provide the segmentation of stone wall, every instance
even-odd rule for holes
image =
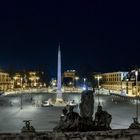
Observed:
[[[50,132],[46,132],[28,133],[0,133],[0,140],[140,140],[140,129],[136,129],[138,130],[113,130],[105,131],[87,132],[71,132],[65,133]]]

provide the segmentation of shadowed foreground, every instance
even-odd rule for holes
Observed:
[[[16,133],[10,134],[12,133],[6,133],[0,134],[0,140],[33,140],[92,140],[96,139],[101,140],[119,140],[117,139],[126,140],[139,140],[140,138],[140,130],[108,130],[110,131],[105,131],[87,132],[79,132],[59,133],[51,132],[33,133]]]

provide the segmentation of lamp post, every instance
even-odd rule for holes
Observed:
[[[83,78],[84,82],[83,85],[83,89],[86,90],[86,78]]]
[[[95,79],[97,79],[98,85],[98,107],[100,105],[99,96],[100,83],[100,79],[103,78],[99,75],[95,76]]]
[[[22,94],[21,92],[20,103],[20,109],[22,110],[23,109],[22,104]]]
[[[128,83],[129,79],[126,79],[126,94],[128,94]]]
[[[136,118],[138,122],[138,113],[139,115],[138,108],[138,71],[136,69],[135,73],[136,81]]]
[[[140,129],[140,124],[138,120],[138,114],[139,116],[138,107],[138,70],[135,70],[135,74],[136,86],[136,91],[135,89],[136,97],[135,95],[136,99],[136,117],[133,118],[133,122],[134,121],[129,127],[131,129]]]
[[[76,81],[75,85],[76,89],[78,84],[77,83],[79,79],[79,77],[75,77],[75,83]]]
[[[22,101],[22,94],[21,92],[20,101],[20,109],[22,110],[23,109],[22,104],[23,104]],[[21,89],[22,87],[22,83],[23,79],[21,77]]]
[[[84,78],[84,86],[86,82],[86,78]]]

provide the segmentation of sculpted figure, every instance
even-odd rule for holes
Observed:
[[[94,107],[94,101],[93,92],[91,91],[84,91],[81,96],[80,111],[80,115],[76,112],[73,111],[74,107],[72,106],[66,106],[63,110],[62,109],[63,113],[60,118],[60,120],[58,126],[54,128],[54,131],[59,131],[63,132],[76,131],[84,132],[88,131],[109,130],[111,129],[110,125],[112,118],[112,116],[107,112],[102,110],[102,106],[99,105],[97,111],[95,115],[95,119],[93,122],[92,115],[93,117]]]
[[[23,123],[24,121],[25,125],[22,129],[22,132],[35,132],[35,128],[34,127],[30,125],[31,120],[24,120]]]
[[[91,91],[86,91],[82,92],[80,107],[80,114],[82,118],[92,118],[92,117],[94,110],[94,101],[93,92]]]
[[[62,111],[63,111],[63,113],[60,118],[60,120],[58,126],[54,128],[54,131],[77,131],[78,129],[79,121],[80,117],[78,113],[74,112],[73,111],[74,107],[72,106],[67,107],[69,108],[65,107]]]
[[[139,123],[137,118],[133,118],[133,122],[134,121],[129,127],[129,129],[140,129],[140,123]]]
[[[110,130],[111,129],[110,125],[112,118],[112,116],[107,112],[102,110],[102,106],[99,105],[96,114],[95,112],[95,117],[94,124],[97,129],[102,130]]]

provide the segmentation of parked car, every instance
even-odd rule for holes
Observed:
[[[54,106],[48,101],[43,101],[41,105],[43,107],[49,107]]]

